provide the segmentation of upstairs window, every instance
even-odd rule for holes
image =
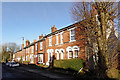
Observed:
[[[43,48],[43,42],[40,42],[40,50],[44,49]]]
[[[37,42],[36,44],[36,52],[37,50]]]
[[[33,54],[33,50],[34,50],[32,45],[32,52]]]
[[[63,44],[63,33],[61,33],[61,44]]]
[[[56,44],[58,44],[58,39],[59,41],[58,37],[58,34],[56,34]]]
[[[75,29],[74,29],[70,31],[70,41],[76,40],[75,39]]]
[[[28,54],[29,52],[29,47],[28,49]]]
[[[26,49],[26,54],[27,52],[27,47]]]
[[[52,36],[50,36],[49,39],[49,46],[52,46]]]

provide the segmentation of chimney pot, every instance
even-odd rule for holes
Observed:
[[[51,29],[52,34],[53,32],[57,31],[57,29],[54,24],[52,28]]]
[[[39,41],[42,37],[43,39],[43,35],[42,33],[39,37]]]

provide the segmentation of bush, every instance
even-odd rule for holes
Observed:
[[[107,76],[110,78],[114,78],[118,79],[120,75],[119,72],[119,70],[114,68],[112,68],[106,71],[107,72]]]
[[[37,65],[44,68],[48,68],[48,66],[44,64],[39,64],[41,65]]]
[[[55,60],[54,63],[54,67],[59,68],[67,69],[71,69],[77,71],[81,70],[79,69],[83,67],[83,60],[79,58],[74,58],[76,59],[72,59],[60,60]]]
[[[29,63],[31,61],[23,61],[23,63]]]

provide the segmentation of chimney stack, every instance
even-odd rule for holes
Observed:
[[[43,35],[42,33],[39,37],[39,41],[42,37],[43,39]]]
[[[34,40],[34,42],[37,42],[37,40]]]
[[[23,38],[22,43],[22,50],[24,47],[24,37],[21,38]]]
[[[30,43],[29,40],[26,40],[26,45],[27,47]]]
[[[53,32],[57,31],[57,29],[54,24],[52,28],[51,29],[52,34]]]

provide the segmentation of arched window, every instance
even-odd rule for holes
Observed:
[[[68,59],[72,58],[73,54],[71,45],[70,47],[69,45],[66,50],[68,53]]]
[[[63,59],[63,55],[65,51],[62,47],[60,50],[61,55],[61,59]]]
[[[73,58],[78,58],[78,54],[79,48],[78,46],[73,46],[73,55],[74,53]]]
[[[68,46],[66,50],[68,53],[68,59],[73,58],[77,58],[78,56],[79,47],[77,46],[72,46],[74,47]]]
[[[55,53],[57,53],[57,60],[59,60],[59,49],[57,49],[56,48]]]

